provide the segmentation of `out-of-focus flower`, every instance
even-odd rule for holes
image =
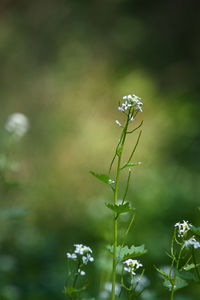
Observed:
[[[123,100],[125,100],[125,102],[121,104],[122,105],[118,107],[118,110],[124,112],[131,109],[132,108],[137,111],[141,111],[142,113],[142,108],[140,107],[144,104],[140,101],[143,100],[139,97],[133,94],[132,95],[128,95],[123,97]],[[131,121],[133,120],[132,118]]]
[[[116,123],[119,127],[122,127],[121,123],[117,120],[115,121]]]
[[[150,283],[149,279],[145,276],[143,275],[141,279],[139,275],[135,275],[137,276],[134,276],[133,281],[133,287],[135,287],[135,289],[137,292],[141,292],[147,287],[151,284]]]
[[[126,266],[125,265],[124,270],[132,274],[133,275],[137,274],[135,272],[138,268],[143,266],[138,260],[128,259],[123,262]]]
[[[177,222],[174,226],[178,228],[178,235],[179,237],[183,237],[190,229],[188,221],[183,220],[182,224],[181,222]]]
[[[5,125],[5,129],[12,134],[13,134],[14,137],[19,138],[25,135],[29,128],[30,127],[28,118],[23,114],[21,113],[14,113],[9,116],[7,121]]]
[[[103,288],[102,292],[101,290],[99,297],[100,295],[100,299],[110,299],[110,295],[112,291],[112,282],[105,282]],[[121,290],[121,286],[120,284],[116,282],[115,285],[115,295],[117,296],[119,295]]]
[[[200,248],[200,243],[197,241],[196,240],[194,236],[188,240],[185,241],[184,244],[186,248],[189,247],[194,247],[195,249]]]

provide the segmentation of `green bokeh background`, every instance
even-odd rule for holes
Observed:
[[[114,121],[118,119],[122,121],[121,115],[117,108],[119,100],[125,95],[133,92],[143,98],[144,110],[137,121],[144,120],[142,137],[135,157],[136,161],[142,161],[142,165],[134,170],[128,197],[132,202],[137,211],[135,225],[129,236],[129,243],[137,246],[144,243],[149,251],[143,259],[147,276],[151,282],[151,289],[157,293],[153,300],[168,299],[166,290],[161,287],[161,282],[152,265],[160,266],[170,264],[166,255],[175,222],[185,219],[199,227],[199,205],[200,187],[199,182],[200,159],[199,155],[200,139],[199,97],[200,53],[199,28],[200,24],[199,1],[176,0],[172,1],[106,0],[42,0],[29,1],[1,0],[0,5],[0,125],[2,134],[8,115],[15,112],[21,112],[28,116],[31,125],[28,133],[13,149],[13,157],[21,163],[20,172],[11,175],[20,183],[20,187],[6,190],[1,186],[0,243],[0,300],[27,300],[66,299],[62,293],[66,274],[65,252],[73,248],[73,243],[83,243],[92,247],[97,263],[88,271],[93,282],[90,292],[93,296],[99,292],[100,279],[103,263],[97,258],[105,256],[103,249],[112,237],[111,216],[103,204],[113,196],[105,187],[88,173],[91,169],[97,172],[107,172],[120,132]],[[199,300],[200,288],[192,285],[177,294],[177,300]],[[136,137],[130,137],[127,145],[126,154],[130,153]],[[125,171],[122,181],[127,178]]]

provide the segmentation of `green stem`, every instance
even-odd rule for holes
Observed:
[[[182,243],[181,249],[180,249],[176,265],[176,271],[178,271],[180,261],[182,252],[184,248],[184,243]],[[170,284],[172,284],[171,295],[170,300],[173,300],[173,298],[175,290],[174,290],[176,278],[176,274],[175,273],[173,280],[174,281]]]
[[[114,205],[117,205],[118,195],[119,178],[120,174],[120,168],[122,155],[124,143],[125,143],[126,135],[129,121],[128,117],[126,123],[126,124],[122,132],[122,134],[120,140],[120,145],[119,143],[120,150],[118,154],[117,152],[118,158],[117,168],[116,175],[115,185],[114,196]],[[115,290],[116,272],[116,267],[117,261],[116,257],[117,243],[117,239],[118,235],[117,232],[117,228],[118,222],[117,213],[114,213],[114,232],[113,251],[113,260],[112,279],[112,294],[111,299],[114,300],[115,298]]]
[[[117,214],[115,212],[114,215],[114,235],[113,252],[113,265],[112,282],[112,298],[110,299],[114,300],[115,298],[115,288],[116,270],[116,258],[117,240],[117,217],[116,219]],[[116,177],[116,181],[114,197],[114,204],[117,205],[118,190],[119,180],[120,168],[121,158],[121,154],[118,159],[117,173]]]

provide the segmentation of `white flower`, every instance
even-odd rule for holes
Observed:
[[[80,269],[78,269],[78,273],[82,276],[84,276],[86,274],[85,271],[84,271]]]
[[[183,221],[182,223],[178,222],[173,226],[178,227],[178,237],[182,237],[188,232],[190,228],[189,227],[190,224],[188,224],[188,221],[183,220]]]
[[[121,123],[117,120],[115,121],[116,123],[119,127],[122,127]]]
[[[83,255],[89,252],[92,253],[92,251],[90,247],[82,245],[83,244],[74,244],[75,248],[75,251],[74,252],[78,254]]]
[[[128,259],[123,262],[126,266],[125,265],[124,270],[132,274],[133,275],[137,274],[135,272],[138,268],[144,266],[140,263],[139,262],[139,261],[131,259]]]
[[[120,111],[124,112],[124,109],[123,108],[119,106],[118,109]]]
[[[130,113],[129,116],[129,121],[131,121],[131,123],[134,119],[132,115]]]
[[[196,240],[194,236],[188,240],[187,239],[184,243],[185,247],[190,247],[191,246],[195,248],[195,249],[200,248],[200,243],[197,241]]]
[[[13,134],[14,136],[19,138],[23,136],[28,131],[29,127],[29,121],[27,117],[24,114],[20,113],[14,113],[9,116],[7,121],[5,125],[5,129],[9,132]]]
[[[126,100],[122,105],[118,107],[118,111],[119,110],[123,112],[126,110],[127,110],[132,107],[137,111],[140,110],[142,113],[142,108],[140,107],[144,104],[141,102],[141,98],[133,94],[131,96],[131,94],[127,96],[125,96],[124,95],[123,100]]]
[[[70,254],[72,253],[66,253],[67,257],[67,258],[75,260],[77,259],[77,255],[74,253]]]
[[[110,179],[109,178],[109,182],[108,180],[109,184],[114,184],[116,182],[114,180]]]
[[[82,260],[85,265],[87,265],[87,264],[89,261],[92,262],[94,261],[94,259],[88,252],[86,256],[82,256]]]

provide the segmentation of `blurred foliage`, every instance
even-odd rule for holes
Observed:
[[[152,265],[166,265],[165,251],[169,249],[169,242],[175,222],[185,218],[199,227],[199,213],[197,209],[200,194],[199,179],[200,160],[199,155],[200,139],[199,96],[200,52],[199,30],[200,22],[199,1],[189,2],[185,0],[166,1],[112,0],[59,0],[28,1],[2,0],[0,4],[0,88],[1,108],[0,113],[1,143],[1,154],[4,136],[3,130],[6,119],[12,112],[21,112],[28,116],[31,128],[27,135],[13,147],[10,159],[21,163],[21,168],[8,174],[9,182],[18,182],[18,186],[1,184],[0,241],[0,298],[4,300],[64,299],[63,290],[65,275],[65,253],[75,242],[88,244],[94,251],[95,258],[100,261],[104,245],[112,238],[111,217],[104,204],[112,195],[88,173],[90,169],[103,173],[108,169],[118,137],[119,131],[113,120],[118,118],[117,104],[123,95],[134,92],[143,98],[144,104],[142,139],[136,154],[136,161],[142,161],[142,165],[136,169],[129,193],[137,212],[135,226],[129,237],[129,242],[137,246],[144,242],[149,251],[143,262],[146,267],[146,274],[152,284],[145,299],[167,299],[167,294],[161,287]],[[97,294],[101,285],[100,270],[104,263],[97,264],[90,276],[94,283],[91,288],[91,296]],[[179,300],[198,300],[199,286],[184,288],[184,296],[179,295]],[[109,271],[102,270],[109,281]],[[130,140],[130,147],[126,150],[128,154],[134,141]],[[1,156],[0,165],[4,163]]]

